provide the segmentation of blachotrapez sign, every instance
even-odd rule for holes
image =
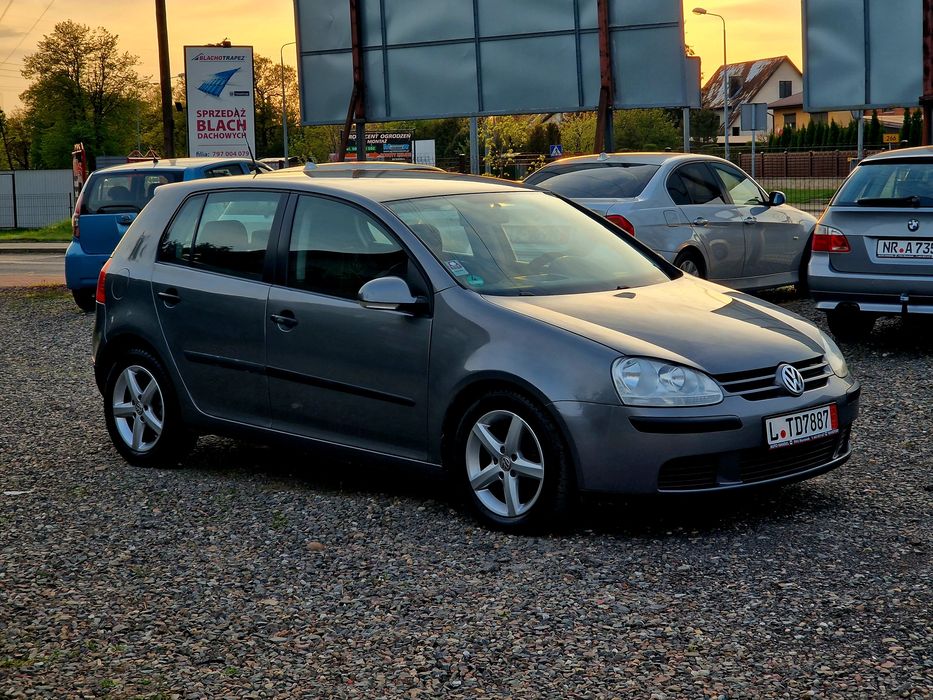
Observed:
[[[809,112],[868,109],[916,105],[923,91],[923,70],[922,3],[918,0],[803,0],[804,60],[804,109]]]
[[[248,157],[255,152],[255,123],[253,57],[252,47],[185,46],[188,152],[191,157]]]
[[[445,117],[594,110],[599,103],[600,78],[597,0],[359,0],[361,23],[366,119],[371,122]],[[684,47],[682,0],[609,0],[609,18],[615,107],[685,107],[696,101],[690,90]],[[353,86],[349,0],[295,0],[302,120],[307,125],[342,123],[346,116]]]

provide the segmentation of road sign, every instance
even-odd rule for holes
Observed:
[[[563,148],[561,144],[551,144],[550,147],[550,157],[554,158],[555,157],[561,157],[563,154]]]
[[[767,103],[747,103],[741,105],[741,131],[767,131]]]
[[[896,144],[900,142],[900,135],[897,133],[884,133],[883,136],[883,142],[887,144]]]

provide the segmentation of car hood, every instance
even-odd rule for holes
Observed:
[[[750,296],[695,278],[685,276],[673,281],[635,289],[594,293],[528,297],[486,296],[491,303],[587,338],[627,355],[652,357],[697,368],[714,375],[773,366],[780,363],[805,360],[824,353],[816,327],[803,319],[778,307]]]

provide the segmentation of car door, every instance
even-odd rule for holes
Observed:
[[[801,241],[801,227],[788,213],[785,207],[772,207],[768,205],[766,195],[754,181],[738,168],[726,164],[712,163],[712,167],[728,196],[740,214],[743,221],[746,248],[745,263],[742,276],[748,278],[780,274],[796,273],[798,255],[803,245]]]
[[[271,287],[267,325],[267,356],[273,428],[322,440],[417,459],[426,459],[427,388],[429,351],[432,323],[430,315],[413,315],[403,312],[365,309],[356,302],[360,286],[377,277],[398,276],[407,280],[415,295],[428,295],[427,285],[419,269],[388,229],[371,214],[349,203],[321,196],[306,195],[298,197],[287,245],[284,238],[279,248],[281,283]]]
[[[705,162],[692,162],[679,167],[668,176],[667,187],[668,193],[679,208],[706,249],[708,265],[707,277],[716,280],[732,280],[742,276],[745,253],[745,241],[744,224],[740,215],[732,204],[727,201],[719,180]]]
[[[268,236],[250,240],[246,227],[237,217],[237,212],[264,212],[270,230],[276,227],[284,211],[284,195],[278,192],[235,190],[192,196],[182,205],[161,241],[152,277],[153,299],[167,346],[171,349],[173,361],[195,405],[207,415],[256,425],[269,426],[268,384],[265,369],[266,308],[271,278],[271,260],[267,260]]]

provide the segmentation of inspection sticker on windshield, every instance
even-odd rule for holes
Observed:
[[[451,260],[446,263],[448,267],[455,276],[466,276],[470,274],[464,266],[457,260]]]
[[[766,419],[765,424],[766,436],[768,445],[771,449],[804,443],[817,438],[833,434],[838,432],[838,418],[837,407],[834,403],[804,411]]]
[[[876,253],[879,258],[902,258],[925,259],[933,259],[933,240],[878,240],[877,243]]]

